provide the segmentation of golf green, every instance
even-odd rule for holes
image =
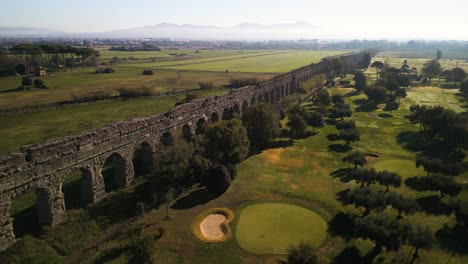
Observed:
[[[315,213],[305,208],[293,205],[281,203],[262,203],[248,206],[241,211],[239,220],[236,231],[236,237],[240,246],[247,251],[254,253],[273,253],[280,254],[285,253],[291,244],[296,244],[303,240],[309,242],[315,247],[319,247],[326,237],[327,227],[325,220]]]

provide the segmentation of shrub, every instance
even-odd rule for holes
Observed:
[[[292,245],[288,250],[287,264],[313,264],[317,263],[317,259],[316,252],[313,246],[303,241],[296,245]]]
[[[23,77],[21,83],[22,86],[32,86],[33,84],[33,80],[31,78],[27,77]]]
[[[72,96],[74,101],[78,103],[95,101],[109,99],[114,97],[112,93],[113,92],[107,91],[95,91],[97,92],[93,92],[85,94],[73,94]]]
[[[251,85],[255,85],[259,83],[259,80],[255,78],[246,78],[242,79],[233,79],[229,80],[229,86],[232,88],[238,88],[247,86]]]
[[[145,75],[154,75],[154,74],[153,70],[144,70],[142,74]]]
[[[229,187],[231,183],[231,177],[227,168],[224,166],[220,164],[216,164],[209,168],[207,173],[203,181],[204,184],[207,188],[210,193],[217,194],[221,194],[225,192]]]
[[[355,121],[353,120],[341,120],[336,123],[336,128],[337,130],[348,129],[355,129],[356,127]]]
[[[130,263],[135,263],[150,264],[155,263],[154,255],[155,249],[155,239],[151,236],[142,234],[137,236],[133,237],[129,244],[129,248],[132,255]]]
[[[202,90],[207,90],[212,89],[214,88],[214,84],[211,82],[199,82],[199,89]]]
[[[47,263],[52,264],[61,262],[61,257],[55,252],[51,246],[44,241],[30,236],[25,236],[19,241],[0,255],[0,263]]]
[[[111,73],[116,72],[110,67],[98,67],[96,70],[96,74],[109,73]]]
[[[153,96],[157,94],[153,88],[149,87],[143,87],[139,88],[122,88],[118,89],[118,91],[121,97],[127,98],[131,98],[145,96]]]
[[[34,82],[34,87],[36,88],[40,88],[47,89],[48,87],[44,84],[43,80],[39,79],[35,79]]]
[[[390,111],[396,110],[400,107],[399,106],[398,102],[387,102],[385,106],[385,109],[383,110]]]
[[[306,89],[302,87],[298,87],[296,90],[297,93],[306,94],[307,92],[307,90]]]

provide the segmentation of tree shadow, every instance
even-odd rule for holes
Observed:
[[[0,93],[0,94],[3,93],[7,93],[19,91],[23,91],[25,89],[18,87],[17,88],[13,88],[5,90],[1,90]]]
[[[439,243],[441,249],[454,253],[461,254],[465,255],[468,254],[468,238],[467,240],[468,234],[467,229],[461,226],[457,225],[453,226],[455,227],[450,227],[446,224],[434,234]]]
[[[364,256],[361,256],[360,252],[356,247],[352,246],[351,247],[347,247],[342,250],[341,253],[334,257],[331,263],[334,264],[341,264],[358,263],[367,264],[372,262]]]
[[[342,96],[344,97],[347,98],[345,97],[350,97],[359,95],[360,93],[359,91],[356,90],[349,92]],[[352,86],[348,87],[346,88],[352,88],[350,87]]]
[[[330,134],[326,136],[329,141],[336,141],[341,140],[341,139],[338,134],[334,133],[335,134]]]
[[[209,192],[206,188],[202,188],[194,191],[185,196],[180,198],[174,202],[170,208],[179,210],[192,208],[198,205],[204,204],[220,196]]]
[[[419,205],[422,211],[426,212],[427,214],[438,215],[450,215],[452,211],[450,207],[445,203],[443,203],[438,195],[433,195],[429,196],[423,197],[416,199],[416,201]]]
[[[353,99],[353,103],[357,105],[362,105],[367,103],[370,101],[367,99],[362,98],[354,100]]]
[[[111,249],[104,252],[101,256],[96,259],[93,263],[97,264],[102,263],[107,263],[117,258],[127,251],[127,249],[125,248],[111,248]]]
[[[343,144],[332,144],[328,146],[328,151],[338,152],[343,153],[348,151],[352,149],[353,148],[349,145]]]
[[[335,171],[331,173],[331,176],[335,178],[339,178],[341,182],[346,183],[351,182],[349,181],[353,180],[351,173],[351,171],[354,169],[348,168],[340,168],[342,169],[335,170]]]
[[[327,118],[325,121],[326,124],[329,125],[336,125],[337,122],[336,119],[331,118]]]
[[[390,118],[394,116],[391,114],[385,113],[381,113],[383,114],[379,114],[378,117],[383,118]]]
[[[424,191],[426,190],[425,186],[421,180],[420,177],[416,176],[408,178],[404,181],[404,182],[406,186],[414,190],[419,191]]]
[[[374,102],[370,101],[371,102],[367,101],[366,103],[360,104],[355,108],[355,111],[358,112],[370,112],[378,109],[378,105]]]
[[[348,241],[354,238],[353,229],[354,231],[355,222],[354,222],[357,217],[357,216],[349,212],[346,213],[342,212],[338,212],[328,223],[328,231],[331,235],[335,236],[339,236],[343,238],[347,241]]]
[[[287,140],[276,140],[272,142],[271,142],[265,146],[252,148],[250,155],[260,154],[262,151],[270,149],[280,148],[284,148],[292,146],[294,144],[294,140],[290,139],[285,139]]]

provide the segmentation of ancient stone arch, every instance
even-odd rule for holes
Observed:
[[[196,128],[196,135],[201,134],[205,132],[207,127],[207,122],[205,118],[201,118],[197,121]]]
[[[249,106],[247,101],[243,101],[242,106],[242,112],[244,112],[247,108]]]
[[[294,93],[301,80],[307,79],[311,76],[329,71],[332,58],[341,58],[345,64],[345,72],[350,72],[362,59],[364,53],[352,53],[326,58],[318,63],[309,65],[281,74],[253,86],[242,87],[221,95],[194,100],[188,103],[178,105],[166,113],[143,118],[137,118],[112,124],[94,131],[71,137],[52,140],[44,143],[23,147],[19,153],[15,153],[0,159],[0,251],[13,244],[15,240],[10,214],[11,200],[29,190],[37,190],[38,198],[37,200],[41,222],[54,225],[66,220],[66,210],[62,190],[62,182],[66,174],[75,169],[80,169],[82,173],[80,196],[87,202],[94,203],[100,200],[105,194],[105,182],[102,174],[104,165],[107,159],[111,158],[114,162],[115,171],[114,180],[119,187],[127,186],[134,181],[133,156],[135,147],[143,141],[148,142],[152,147],[153,152],[157,151],[156,147],[161,148],[177,139],[174,135],[180,134],[186,124],[199,134],[206,125],[207,121],[217,122],[224,111],[232,114],[236,102],[244,108],[244,101],[253,104],[261,101],[272,103],[283,97],[283,91],[279,92],[277,88],[279,84],[285,85],[284,96]]]

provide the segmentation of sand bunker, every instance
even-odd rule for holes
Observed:
[[[203,236],[209,239],[219,239],[225,236],[225,235],[221,228],[221,224],[226,221],[226,216],[225,216],[221,214],[211,214],[205,218],[204,219],[200,224],[200,229]]]
[[[232,237],[232,233],[230,228],[229,223],[233,220],[234,216],[233,212],[227,208],[211,208],[204,211],[197,216],[192,224],[192,231],[195,236],[201,241],[210,243],[213,242],[222,242],[227,240]]]

